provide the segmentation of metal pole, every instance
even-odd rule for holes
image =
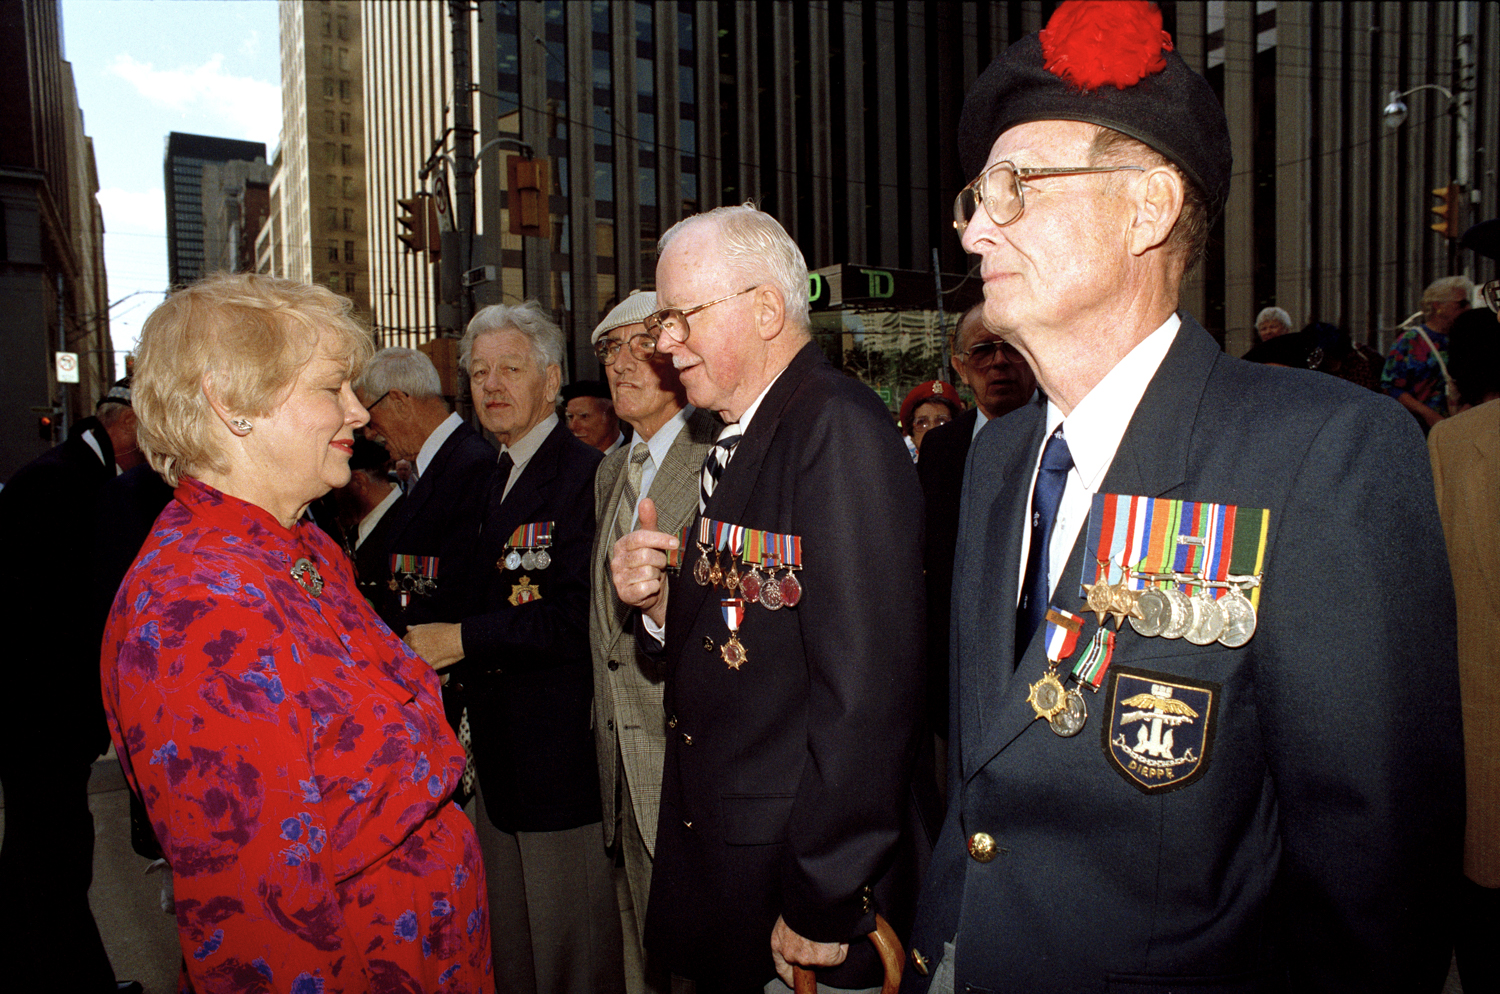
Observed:
[[[56,276],[57,314],[58,329],[57,336],[59,352],[67,352],[64,289],[64,277],[60,271]],[[59,424],[61,438],[66,440],[70,424],[70,399],[67,385],[59,382],[58,386],[60,398],[60,417]]]
[[[470,23],[470,5],[468,0],[449,0],[450,19],[452,23],[452,56],[454,75],[453,111],[453,150],[455,253],[450,264],[446,244],[442,264],[443,297],[457,304],[457,333],[461,333],[472,314],[472,291],[462,285],[462,276],[472,268],[475,232],[475,202],[474,185],[475,171]]]
[[[952,383],[952,376],[948,338],[945,327],[941,274],[938,248],[934,246],[931,251],[940,337],[940,364],[939,377],[943,382]]]

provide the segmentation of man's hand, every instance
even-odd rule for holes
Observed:
[[[787,986],[794,988],[793,965],[809,968],[837,966],[846,959],[849,947],[847,943],[824,943],[811,941],[799,935],[789,928],[782,917],[778,916],[771,938],[771,946],[777,973]]]
[[[408,646],[435,670],[441,671],[464,658],[460,623],[430,623],[410,626],[404,639]]]
[[[647,497],[639,504],[640,528],[624,536],[614,544],[610,563],[613,582],[620,600],[628,606],[638,608],[659,627],[664,627],[667,600],[666,551],[679,547],[677,537],[657,531],[657,513],[653,501]]]

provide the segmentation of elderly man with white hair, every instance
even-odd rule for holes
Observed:
[[[820,967],[819,982],[845,988],[878,984],[881,966],[863,937],[882,913],[899,932],[909,925],[918,870],[927,842],[911,787],[924,700],[920,488],[904,443],[876,394],[832,367],[809,334],[806,266],[802,254],[776,220],[749,206],[720,208],[679,222],[662,237],[657,272],[658,310],[642,323],[677,369],[692,405],[716,412],[725,425],[703,466],[699,514],[684,538],[658,531],[655,515],[641,511],[641,527],[615,543],[611,570],[620,599],[643,612],[647,648],[665,652],[669,728],[645,946],[675,973],[697,980],[699,992],[757,992],[793,982],[792,966]],[[668,555],[681,555],[681,573],[668,576]]]
[[[593,683],[588,639],[590,554],[595,528],[593,479],[603,455],[573,435],[555,413],[564,351],[563,332],[535,303],[487,306],[472,318],[460,346],[460,366],[467,374],[479,419],[501,444],[501,453],[485,489],[483,527],[459,577],[471,601],[461,622],[413,625],[405,639],[430,664],[463,685],[479,784],[476,820],[488,879],[497,988],[504,990],[589,994],[623,989],[622,938],[611,860],[605,850],[591,714]]]

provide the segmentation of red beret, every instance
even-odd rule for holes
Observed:
[[[920,404],[933,399],[946,403],[952,408],[955,416],[963,411],[963,404],[954,385],[940,380],[932,380],[920,384],[909,392],[902,404],[900,412],[900,422],[903,429],[909,434],[911,430],[914,411]]]

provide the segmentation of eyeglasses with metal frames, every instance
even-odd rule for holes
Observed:
[[[998,358],[1009,363],[1024,363],[1024,357],[1015,347],[1004,341],[987,341],[978,343],[969,349],[955,354],[957,358],[978,370],[990,369]]]
[[[1024,211],[1024,183],[1032,178],[1068,175],[1097,174],[1121,171],[1146,171],[1145,166],[1017,168],[1012,162],[1003,160],[991,166],[958,194],[954,206],[954,228],[962,236],[981,204],[996,227],[1002,227],[1016,221]]]
[[[389,396],[391,392],[389,390],[384,393],[372,403],[365,408],[367,412],[371,411]]]
[[[690,334],[689,317],[711,306],[750,292],[758,288],[762,284],[757,284],[698,305],[685,309],[669,308],[660,310],[646,317],[643,322],[647,332],[652,336],[654,349],[656,339],[665,334],[680,343],[686,343]]]
[[[625,342],[605,337],[595,344],[594,351],[600,363],[607,367],[612,365],[623,348],[628,344],[630,353],[636,360],[644,362],[649,361],[657,355],[655,338],[647,333],[642,332],[634,334]]]

